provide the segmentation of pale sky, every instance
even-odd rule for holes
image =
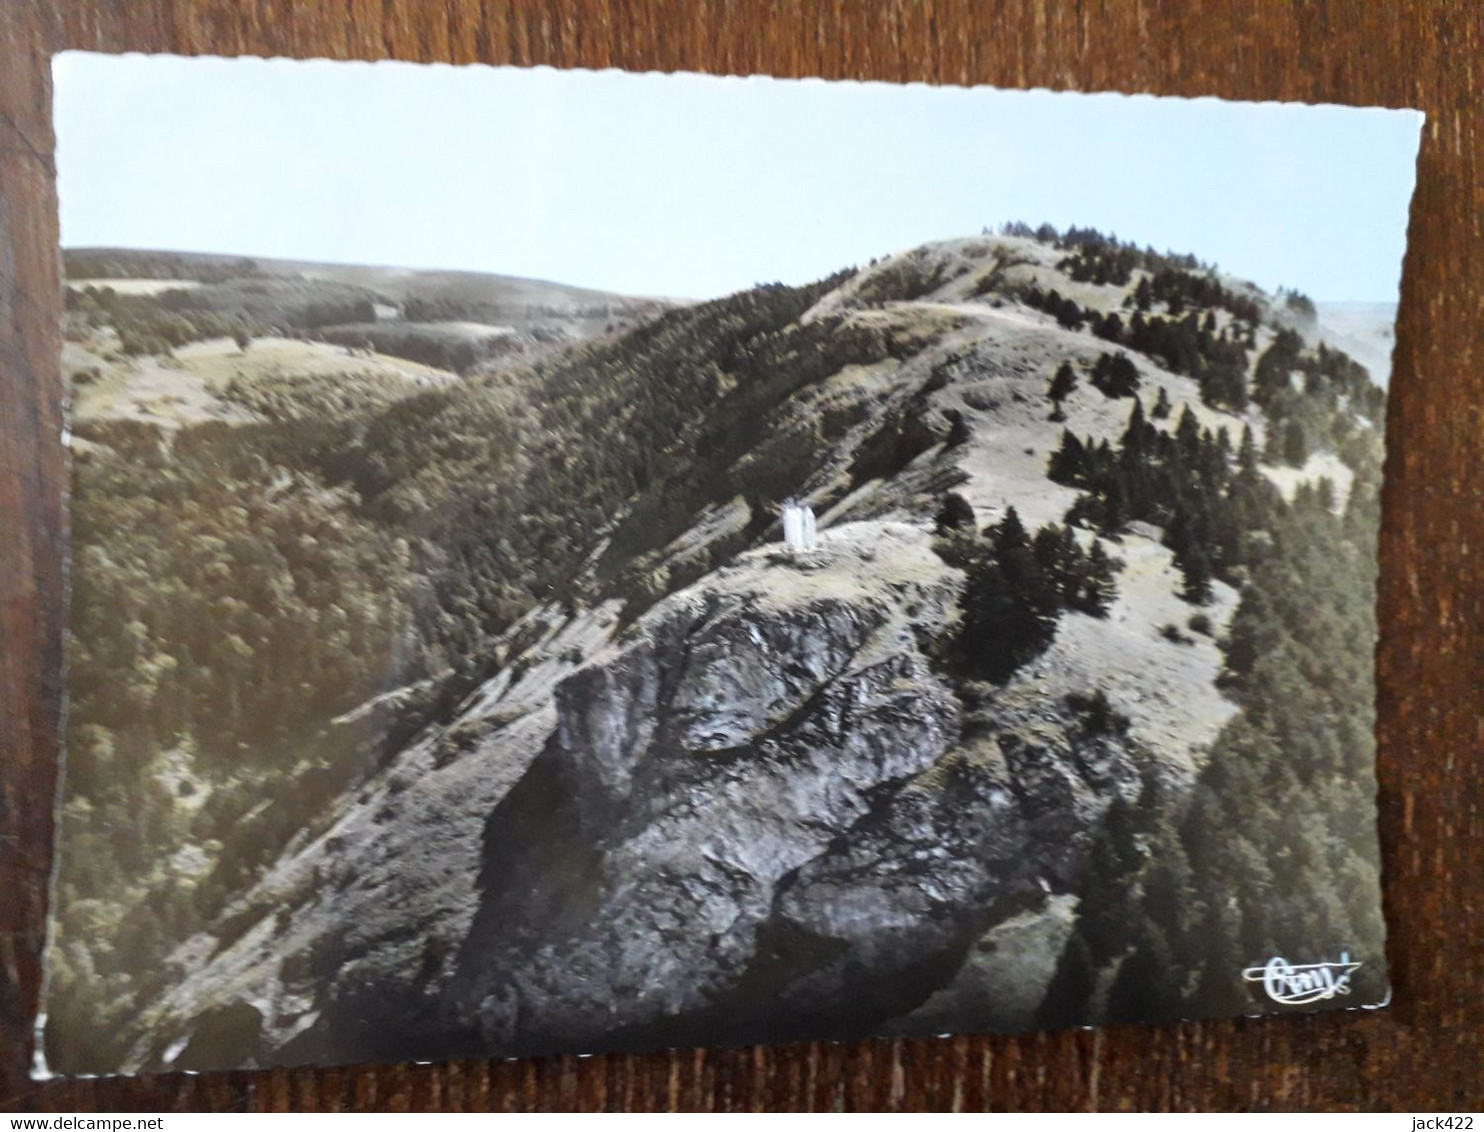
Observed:
[[[222,252],[319,261],[473,270],[546,279],[626,293],[703,298],[774,280],[797,284],[928,240],[973,234],[1011,219],[1095,227],[1158,248],[1190,253],[1270,289],[1284,284],[1322,300],[1396,301],[1422,114],[1412,111],[798,80],[378,63],[93,55],[69,51],[54,60],[62,244]]]

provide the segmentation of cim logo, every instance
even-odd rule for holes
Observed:
[[[1244,969],[1243,976],[1248,982],[1261,982],[1267,994],[1273,1001],[1284,1004],[1296,1005],[1325,1000],[1350,993],[1350,975],[1361,963],[1349,961],[1348,952],[1342,952],[1338,962],[1323,962],[1304,965],[1294,965],[1279,957],[1272,958],[1265,965]]]

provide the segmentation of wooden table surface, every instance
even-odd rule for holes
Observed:
[[[77,1110],[268,1109],[939,1109],[1378,1108],[1441,1112],[1484,1108],[1484,558],[1484,184],[1484,5],[1477,0],[1109,0],[692,2],[688,0],[129,0],[0,0],[0,732],[0,1108]],[[1417,107],[1427,111],[1404,277],[1389,417],[1380,592],[1379,771],[1394,1005],[1383,1011],[1038,1034],[488,1063],[166,1076],[32,1084],[25,1075],[39,979],[56,767],[61,618],[62,484],[59,274],[48,54],[61,49],[381,58],[861,78]]]

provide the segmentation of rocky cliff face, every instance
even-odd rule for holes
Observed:
[[[483,905],[460,956],[449,1005],[478,1028],[484,1048],[530,1053],[602,1044],[635,1046],[850,1035],[908,1013],[950,981],[976,939],[1013,916],[1045,911],[1048,894],[1068,888],[1080,851],[1113,797],[1135,798],[1141,786],[1139,751],[1103,737],[1082,742],[1055,710],[1003,704],[994,725],[966,738],[961,691],[932,664],[937,646],[952,628],[961,578],[932,554],[923,531],[903,524],[860,522],[831,530],[817,555],[756,568],[772,554],[754,555],[660,606],[636,628],[633,643],[601,655],[558,693],[559,725],[547,749],[492,815],[486,834]],[[1055,952],[1026,975],[1035,1001],[1050,979]],[[978,1020],[986,1029],[1014,1025],[1018,1015],[988,1006]]]
[[[1077,494],[1045,477],[1062,424],[1047,421],[1046,380],[1061,358],[1089,367],[1107,344],[997,295],[997,288],[1059,281],[1088,308],[1116,309],[1118,288],[1067,284],[1049,251],[1029,241],[961,241],[889,261],[839,288],[803,321],[851,312],[852,325],[918,337],[905,356],[844,369],[787,394],[749,426],[768,439],[729,463],[705,456],[717,485],[675,539],[643,550],[624,573],[608,568],[618,539],[643,547],[644,497],[597,544],[567,606],[541,606],[502,638],[499,670],[447,719],[428,728],[260,878],[216,926],[176,951],[174,984],[147,1009],[132,1057],[158,1067],[587,1050],[1030,1025],[1073,922],[1077,871],[1114,800],[1134,801],[1150,780],[1182,788],[1234,706],[1214,686],[1221,658],[1211,637],[1172,639],[1158,628],[1190,614],[1159,531],[1130,530],[1114,548],[1126,570],[1107,617],[1064,612],[1052,648],[1000,687],[972,683],[945,661],[966,578],[934,551],[934,515],[949,487],[962,490],[980,527],[1015,507],[1033,525],[1060,519]],[[776,478],[780,461],[798,462],[797,491],[821,516],[821,547],[811,555],[785,554],[753,489]],[[1149,401],[1161,392],[1211,425],[1239,430],[1245,419],[1203,407],[1195,383],[1136,356]],[[1128,407],[1082,386],[1063,405],[1071,429],[1094,438],[1117,438]],[[1098,726],[1068,703],[1104,689],[1126,726]],[[1205,612],[1218,635],[1236,601],[1220,581]],[[905,300],[885,299],[906,271],[927,288]]]
[[[1111,799],[1138,793],[1142,752],[1126,742],[1080,736],[1066,713],[1013,695],[966,733],[964,693],[933,659],[953,623],[963,576],[933,553],[928,533],[905,523],[855,522],[830,530],[812,555],[760,549],[664,601],[555,685],[552,705],[523,713],[521,701],[495,686],[475,697],[462,732],[489,731],[447,767],[436,766],[451,740],[423,742],[331,832],[281,868],[278,909],[188,980],[167,1007],[187,1037],[152,1052],[163,1063],[192,1066],[228,1050],[251,1059],[337,1060],[394,1055],[394,1050],[527,1052],[843,1035],[883,1026],[945,992],[981,938],[1010,921],[1034,920],[1055,935],[1079,855]],[[605,638],[597,628],[559,633],[540,647],[571,659]],[[1020,997],[1037,1002],[1055,967],[1054,946],[1021,974]],[[983,1028],[1016,1026],[1024,1010],[978,1004]],[[312,882],[306,905],[285,914],[283,889]],[[238,1003],[224,1014],[219,997],[235,983]],[[517,753],[546,736],[527,766]]]
[[[564,685],[558,696],[558,726],[547,749],[492,815],[486,833],[483,905],[463,949],[450,1001],[468,1007],[489,1044],[500,1049],[574,1048],[600,1034],[652,1036],[658,1023],[677,1028],[694,1015],[731,1014],[767,1001],[746,988],[766,964],[769,931],[788,931],[783,895],[800,887],[807,869],[957,741],[961,712],[950,688],[933,673],[924,650],[951,619],[957,581],[914,527],[861,523],[834,531],[815,555],[757,568],[778,552],[761,551],[663,603],[635,627],[631,643],[613,648]]]

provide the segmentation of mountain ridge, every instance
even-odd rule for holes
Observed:
[[[131,1009],[113,1057],[153,1068],[666,1045],[942,1027],[1012,1028],[1118,1018],[1147,954],[1183,972],[1166,1010],[1212,1009],[1211,962],[1189,950],[1200,933],[1157,901],[1166,868],[1223,869],[1185,823],[1211,796],[1252,824],[1218,786],[1265,675],[1242,643],[1254,631],[1286,658],[1253,585],[1315,540],[1365,539],[1378,463],[1374,393],[1342,356],[1309,347],[1262,301],[1216,276],[1074,231],[1052,242],[1013,234],[937,242],[801,288],[769,287],[660,313],[628,332],[323,419],[185,427],[160,463],[246,451],[292,482],[336,523],[368,562],[405,563],[384,575],[363,632],[389,633],[371,654],[405,659],[338,687],[321,737],[308,730],[290,743],[343,766],[297,810],[284,794],[215,849],[158,979],[114,994]],[[822,551],[799,560],[777,547],[775,505],[791,495],[818,512]],[[972,973],[1009,940],[1021,940],[1020,993],[997,1011]],[[56,1065],[88,1065],[65,994],[87,990],[78,959],[48,1032]],[[200,773],[198,789],[229,813],[279,780],[266,764],[255,779]],[[100,476],[139,438],[109,425],[80,430]],[[1273,926],[1227,925],[1213,906],[1211,938],[1258,938]],[[1375,853],[1362,838],[1346,881],[1364,892]],[[1288,683],[1325,692],[1304,655]],[[1309,774],[1328,774],[1329,748],[1316,739]],[[1105,926],[1115,896],[1136,929]],[[1075,382],[1055,400],[1048,393],[1062,364]],[[905,737],[930,719],[933,741]],[[870,1001],[884,979],[898,994]]]

